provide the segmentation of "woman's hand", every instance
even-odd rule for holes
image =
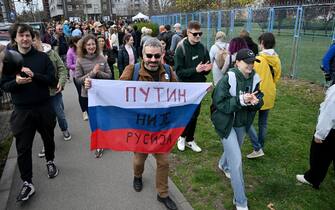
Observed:
[[[100,71],[100,64],[96,64],[93,69],[93,73],[96,74]]]
[[[90,89],[91,87],[91,79],[89,78],[85,78],[84,83],[84,88],[86,89]]]

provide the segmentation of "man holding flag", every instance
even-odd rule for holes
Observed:
[[[162,56],[163,52],[160,40],[153,38],[146,41],[143,46],[143,61],[134,65],[128,65],[119,79],[128,81],[122,81],[92,80],[88,78],[85,81],[85,88],[89,88],[88,94],[89,100],[90,125],[92,130],[91,139],[91,149],[100,148],[107,148],[117,151],[129,151],[134,152],[133,161],[134,176],[133,185],[135,191],[139,192],[143,189],[142,175],[144,171],[144,165],[149,153],[154,155],[156,162],[156,180],[157,200],[163,203],[167,209],[177,209],[175,202],[169,197],[168,188],[168,182],[169,162],[168,157],[170,152],[187,125],[192,116],[211,85],[210,83],[176,83],[176,75],[170,66],[162,64]]]
[[[176,77],[174,72],[170,67],[170,75],[167,73],[162,64],[162,48],[161,44],[159,40],[155,38],[146,41],[143,47],[143,60],[140,67],[137,80],[141,81],[166,82],[177,82]],[[167,153],[161,153],[153,154],[156,160],[157,165],[156,176],[156,188],[158,193],[157,196],[158,201],[162,202],[167,208],[173,210],[178,208],[175,203],[168,195],[168,182],[169,162],[168,160],[169,152]],[[144,153],[134,152],[133,161],[134,175],[133,186],[135,191],[139,192],[143,189],[142,175],[144,171],[144,163],[147,158],[148,154]],[[119,80],[133,80],[133,76],[135,68],[135,65],[128,65],[121,76]],[[88,78],[85,82],[85,88],[91,88],[91,82]]]

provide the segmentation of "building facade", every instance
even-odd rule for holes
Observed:
[[[90,18],[97,20],[103,19],[107,20],[111,19],[112,12],[111,11],[112,8],[110,4],[111,0],[48,0],[49,2],[50,14],[51,18],[58,20],[65,19],[73,19],[86,20]]]
[[[117,17],[121,17],[128,18],[135,15],[140,12],[148,15],[159,14],[161,11],[159,0],[43,0],[48,1],[50,13],[50,17],[54,19],[64,19],[79,18],[82,20],[87,20],[88,18],[92,18],[96,20],[101,20],[99,19],[108,20],[114,19]]]

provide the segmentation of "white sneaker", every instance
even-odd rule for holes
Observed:
[[[218,164],[218,168],[223,172],[228,179],[231,179],[230,173],[225,171],[220,164]]]
[[[247,205],[246,207],[236,206],[236,210],[248,210],[248,209]]]
[[[185,149],[185,138],[180,136],[178,139],[177,146],[177,147],[180,151],[184,151]]]
[[[86,111],[84,112],[83,113],[83,120],[86,121],[88,120],[88,115]]]
[[[300,182],[304,184],[313,185],[311,183],[307,181],[304,177],[304,175],[302,175],[298,174],[297,176],[296,174],[296,179]]]
[[[258,150],[260,151],[254,151],[251,153],[247,155],[247,158],[251,159],[256,158],[263,156],[264,156],[264,153],[262,149]]]
[[[195,141],[189,141],[191,142],[186,142],[186,146],[193,150],[195,152],[201,152],[202,151],[200,147],[197,145]]]

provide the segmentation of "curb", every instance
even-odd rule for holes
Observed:
[[[17,154],[15,148],[15,140],[13,136],[13,139],[7,159],[3,172],[0,182],[0,204],[4,204],[0,206],[0,210],[4,210],[7,208],[7,204],[9,199],[11,188],[13,181],[15,170],[17,166]]]
[[[169,176],[168,180],[169,188],[169,196],[173,198],[173,199],[176,203],[179,210],[193,210],[193,208],[183,195],[178,188],[170,178]],[[151,154],[148,158],[149,160],[150,166],[154,168],[154,170],[155,172],[156,170],[156,166],[155,159]]]
[[[0,182],[0,210],[6,210],[13,181],[15,170],[17,166],[17,154],[15,148],[15,140],[14,138],[7,158],[7,159],[3,172]],[[193,210],[192,206],[190,204],[174,183],[169,176],[169,193],[170,195],[176,203],[178,207],[179,210]],[[152,155],[148,157],[149,161],[149,165],[154,169],[155,172],[156,168],[156,164],[153,156]]]

